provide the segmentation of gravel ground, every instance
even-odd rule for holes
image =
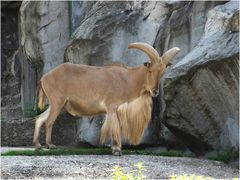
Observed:
[[[192,175],[192,174],[210,177],[217,179],[231,179],[238,176],[239,171],[220,162],[190,158],[166,157],[138,155],[124,155],[120,157],[105,155],[74,155],[70,156],[17,156],[7,157],[5,156],[1,157],[1,179],[111,179],[112,175],[112,170],[115,165],[122,167],[124,172],[129,172],[133,169],[133,165],[141,161],[145,167],[145,171],[143,172],[147,179],[169,179],[170,176],[175,175]],[[8,150],[3,148],[2,152]]]

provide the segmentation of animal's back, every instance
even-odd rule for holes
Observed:
[[[43,83],[46,82],[49,84],[45,86],[52,86],[48,89],[51,89],[61,95],[73,100],[80,101],[87,104],[91,104],[90,101],[95,102],[100,100],[113,101],[122,101],[122,98],[128,98],[129,91],[127,89],[130,83],[128,76],[128,71],[125,67],[113,66],[92,66],[82,65],[76,64],[66,63],[60,65],[48,73],[43,76],[41,80]]]

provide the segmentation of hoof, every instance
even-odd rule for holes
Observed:
[[[39,150],[43,148],[42,147],[40,143],[39,143],[35,145],[35,150]]]
[[[122,154],[122,152],[118,150],[114,150],[116,151],[112,151],[112,155],[117,156],[121,156]]]
[[[52,144],[46,144],[46,148],[49,149],[55,149],[56,147],[56,145]]]

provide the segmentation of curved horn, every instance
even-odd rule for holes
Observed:
[[[149,57],[151,61],[152,62],[156,62],[160,60],[160,58],[158,52],[150,45],[146,43],[138,42],[134,43],[132,43],[128,45],[128,49],[135,48],[140,50],[146,53]]]
[[[163,63],[167,66],[170,62],[176,55],[180,50],[180,48],[176,47],[173,48],[164,53],[162,57]]]

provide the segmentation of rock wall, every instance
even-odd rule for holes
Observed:
[[[20,42],[23,62],[23,74],[24,78],[22,91],[23,101],[24,99],[23,106],[28,108],[34,106],[36,99],[36,91],[38,86],[38,82],[41,76],[63,62],[64,51],[68,42],[69,38],[68,3],[66,2],[34,1],[36,2],[28,1],[24,1],[21,6],[20,11]]]
[[[2,104],[3,110],[1,116],[4,121],[1,125],[1,133],[2,145],[22,146],[23,145],[32,145],[35,117],[26,119],[26,116],[36,116],[35,107],[37,99],[37,93],[38,83],[41,76],[63,62],[64,51],[69,39],[69,29],[68,2],[32,1],[18,2],[18,7],[14,9],[15,17],[14,15],[15,20],[13,21],[11,16],[6,16],[6,24],[12,26],[5,31],[9,34],[11,29],[15,29],[14,34],[9,36],[15,38],[10,41],[4,38],[2,42],[7,44],[2,44],[3,50],[8,48],[8,42],[14,42],[16,45],[15,49],[11,49],[12,55],[19,46],[20,47],[16,56],[10,56],[6,63],[5,56],[3,52],[4,59],[3,61],[6,66],[2,66],[4,75],[2,80],[3,84],[2,89]],[[72,144],[75,142],[76,123],[71,116],[64,115],[59,117],[59,120],[57,121],[53,139],[57,144],[67,145]],[[15,2],[7,2],[8,6],[12,6]],[[5,6],[6,13],[12,12],[7,9]],[[19,108],[15,112],[15,106]],[[2,28],[6,25],[2,24]],[[18,116],[14,116],[17,112]]]
[[[21,104],[23,111],[29,106],[34,106],[38,81],[41,75],[49,71],[59,64],[67,62],[95,65],[101,65],[110,61],[120,62],[132,67],[148,60],[146,55],[136,50],[128,50],[127,45],[132,42],[141,41],[146,42],[154,46],[160,54],[175,46],[179,47],[182,51],[174,60],[172,66],[168,67],[166,74],[161,81],[161,92],[159,97],[153,99],[154,103],[151,122],[146,130],[141,144],[182,144],[178,141],[183,142],[187,147],[198,154],[213,150],[220,150],[232,148],[238,149],[238,97],[239,45],[239,13],[238,2],[232,1],[193,1],[189,2],[181,1],[119,1],[115,2],[105,1],[71,1],[67,2],[37,1],[23,1],[20,10],[20,50],[15,59],[11,57],[15,51],[11,52],[9,64],[17,65],[12,68],[4,61],[3,66],[6,77],[10,70],[14,69],[15,74],[21,74],[19,85],[21,88]],[[93,145],[99,145],[99,139],[100,129],[104,120],[104,115],[93,118],[79,118],[76,123],[73,118],[65,114],[58,119],[56,127],[61,130],[67,127],[63,134],[56,129],[53,141],[61,144],[59,137],[65,136],[67,143],[89,143]],[[11,86],[10,81],[3,79],[5,84],[4,88]],[[5,109],[9,109],[4,95],[2,106],[5,102]],[[22,127],[19,133],[24,133],[25,125],[11,127]],[[11,137],[5,128],[4,137]],[[16,138],[9,138],[5,142],[9,141]],[[1,116],[5,117],[5,110]],[[7,124],[5,127],[12,129]],[[24,138],[18,141],[24,142]],[[17,140],[11,142],[17,144]],[[18,56],[20,62],[18,66]]]
[[[35,118],[26,118],[22,118],[14,121],[2,121],[1,124],[1,146],[33,146],[33,138],[35,122]],[[74,118],[67,114],[62,114],[58,117],[58,121],[55,124],[53,128],[52,141],[55,144],[62,146],[73,146],[77,144],[76,137],[76,122]],[[43,146],[45,142],[45,135],[44,125],[40,132],[40,143],[41,141]]]
[[[38,2],[24,1],[21,6],[20,12],[21,38],[21,45],[26,56],[28,61],[35,67],[40,68],[43,64],[43,72],[44,74],[63,62],[63,54],[69,39],[69,33],[68,10],[68,6],[67,2],[49,2],[51,1]],[[31,26],[28,25],[31,24]]]
[[[21,3],[15,3],[10,5],[9,3],[5,2],[6,3],[1,3],[2,7],[1,12],[1,38],[2,36],[1,43],[1,120],[13,119],[17,119],[22,116],[21,99],[21,67],[18,52],[19,45],[18,40],[19,42],[18,33],[18,26],[15,25],[18,24],[18,18],[17,9],[20,7]]]

